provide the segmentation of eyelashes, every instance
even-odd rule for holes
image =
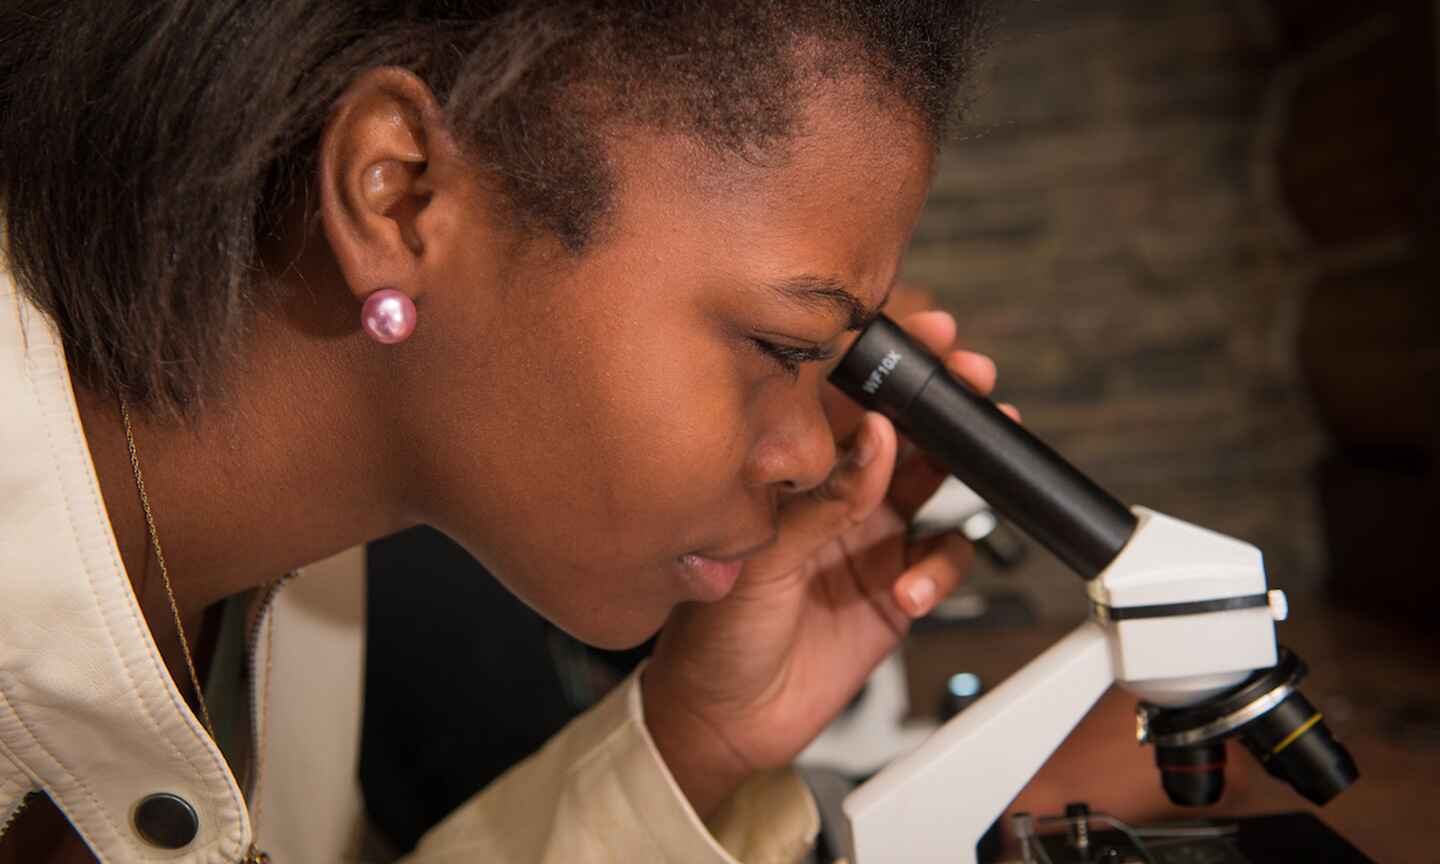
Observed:
[[[808,363],[820,363],[833,359],[837,352],[833,347],[818,345],[797,346],[782,344],[758,337],[751,337],[751,341],[760,352],[773,362],[784,372],[793,378],[798,376],[801,366]]]

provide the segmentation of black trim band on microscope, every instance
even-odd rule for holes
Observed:
[[[1019,424],[945,370],[941,360],[883,315],[866,328],[830,376],[832,383],[864,407],[887,415],[903,434],[1086,580],[1094,578],[1115,559],[1135,531],[1137,520],[1130,510]]]
[[[1092,601],[1092,608],[1098,620],[1105,622],[1148,619],[1247,609],[1269,606],[1269,595],[1258,594],[1208,600],[1161,604],[1114,607]]]

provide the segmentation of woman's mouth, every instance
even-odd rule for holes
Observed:
[[[697,553],[684,554],[678,559],[681,566],[682,577],[690,589],[693,599],[702,602],[715,602],[728,595],[736,583],[746,561],[768,548],[776,541],[776,535],[772,534],[763,541],[744,547],[741,552],[730,554],[717,554],[713,557]]]
[[[694,600],[707,603],[721,600],[731,592],[744,566],[744,560],[719,560],[692,553],[680,556],[682,575]]]

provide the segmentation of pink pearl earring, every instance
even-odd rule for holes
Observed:
[[[395,344],[406,340],[413,332],[416,326],[418,314],[413,301],[403,293],[393,288],[385,288],[372,292],[364,301],[361,317],[362,326],[370,337],[381,344]]]

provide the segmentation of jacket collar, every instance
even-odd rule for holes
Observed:
[[[198,833],[183,849],[184,860],[205,864],[242,860],[251,840],[244,799],[218,747],[212,742],[170,678],[143,619],[115,543],[72,392],[63,349],[52,322],[16,290],[10,275],[0,268],[0,579],[5,597],[0,606],[0,789],[22,785],[19,773],[49,794],[102,861],[174,862],[178,853],[148,844],[133,827],[136,807],[149,796],[164,792],[184,799],[198,816]]]

